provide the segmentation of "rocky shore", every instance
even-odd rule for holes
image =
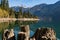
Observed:
[[[21,25],[21,30],[22,31],[18,32],[17,40],[58,40],[56,38],[56,34],[54,30],[51,28],[38,28],[32,37],[30,37],[30,30],[29,25]],[[16,40],[13,29],[10,30],[6,29],[5,31],[4,29],[3,38],[1,39],[6,40]]]

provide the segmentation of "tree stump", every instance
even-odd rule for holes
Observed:
[[[39,28],[39,30],[38,28],[32,38],[35,38],[35,40],[56,40],[56,35],[55,31],[51,28]]]
[[[25,33],[26,39],[24,40],[29,40],[30,34],[30,30],[29,25],[22,25],[21,27],[21,31]]]
[[[7,28],[5,31],[4,29],[3,38],[2,40],[15,40],[15,37],[13,29],[12,28],[10,32]]]
[[[19,32],[18,35],[17,40],[25,40],[26,37],[24,32]]]

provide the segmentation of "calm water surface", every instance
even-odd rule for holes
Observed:
[[[57,22],[57,23],[53,21],[51,22],[39,21],[30,22],[32,21],[29,22],[25,21],[8,21],[10,22],[6,22],[0,23],[0,40],[2,40],[2,33],[4,29],[14,29],[14,31],[17,39],[17,34],[20,30],[20,25],[29,25],[30,27],[31,32],[30,30],[30,36],[32,36],[33,35],[37,28],[44,27],[49,27],[53,28],[56,32],[57,38],[60,38],[60,30],[59,32],[60,28],[60,22]]]

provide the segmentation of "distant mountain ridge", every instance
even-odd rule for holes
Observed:
[[[56,22],[58,18],[58,22],[60,19],[60,1],[59,1],[53,4],[48,4],[50,5],[46,4],[42,4],[35,6],[30,9],[32,13],[38,16],[39,17],[44,17],[49,18],[49,17],[55,20]]]
[[[59,1],[54,4],[49,4],[51,5],[46,4],[42,4],[32,7],[31,10],[33,13],[34,14],[36,14],[38,16],[51,15],[55,13],[53,12],[59,11],[60,7],[60,1]],[[56,11],[56,9],[57,9],[57,10]],[[41,15],[39,15],[39,14],[40,14]]]
[[[15,7],[10,7],[17,12],[19,12],[19,9],[21,9],[21,7],[17,6],[13,6]],[[22,12],[23,11],[28,11],[28,8],[26,8],[22,7]]]
[[[53,4],[43,4],[37,5],[31,8],[30,7],[30,12],[35,15],[39,17],[44,17],[49,18],[50,17],[55,19],[59,19],[60,21],[59,17],[60,19],[60,1],[57,2]],[[28,8],[22,8],[24,9],[22,10],[27,12],[28,10]],[[16,8],[12,7],[15,9],[16,9],[16,11],[20,8],[18,7],[14,7]]]

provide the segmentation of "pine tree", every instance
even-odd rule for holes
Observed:
[[[7,10],[9,7],[9,5],[8,0],[1,0],[1,6],[2,8]]]
[[[19,12],[19,13],[18,17],[21,18],[23,17],[22,8],[23,7],[20,7]]]
[[[6,5],[5,3],[6,9],[9,9],[9,5],[8,0],[5,0],[6,2],[5,1]]]
[[[28,17],[31,18],[33,16],[30,11],[30,9],[28,9]]]
[[[1,6],[3,9],[3,0],[1,0]]]
[[[9,17],[11,18],[15,17],[14,10],[11,8],[9,11]]]

